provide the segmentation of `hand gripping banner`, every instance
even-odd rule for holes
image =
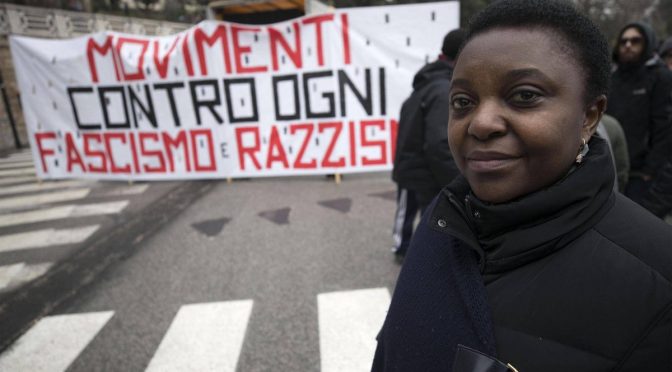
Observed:
[[[397,118],[402,101],[411,93],[413,76],[421,66],[439,56],[443,36],[459,24],[459,2],[418,4],[346,9],[269,25],[244,25],[206,20],[181,33],[169,36],[149,37],[112,32],[99,33],[68,40],[50,40],[13,36],[10,43],[37,173],[40,178],[81,178],[146,180],[278,176],[380,171],[390,169],[395,149]]]

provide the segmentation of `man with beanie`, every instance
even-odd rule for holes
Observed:
[[[444,38],[441,53],[436,61],[426,65],[415,75],[413,82],[413,92],[402,106],[400,116],[396,149],[392,178],[398,185],[397,204],[393,234],[395,245],[393,250],[399,262],[403,259],[412,235],[414,221],[418,211],[423,212],[437,193],[459,174],[449,149],[447,134],[450,83],[456,56],[465,37],[465,30],[457,29],[448,33]]]
[[[609,104],[606,113],[616,118],[621,124],[625,133],[630,160],[630,172],[625,194],[633,200],[641,204],[644,196],[651,186],[651,182],[668,158],[672,126],[670,120],[672,116],[672,74],[654,51],[656,43],[654,32],[648,25],[637,22],[626,25],[622,30],[612,55],[616,66],[612,74],[611,87],[608,99]]]

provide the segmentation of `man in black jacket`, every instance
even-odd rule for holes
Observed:
[[[642,23],[632,23],[625,26],[621,32],[612,55],[616,68],[612,75],[607,112],[620,122],[626,135],[631,168],[629,180],[625,194],[636,202],[641,203],[643,196],[651,186],[651,182],[667,159],[669,150],[669,142],[671,129],[670,120],[672,116],[672,75],[660,58],[653,53],[656,46],[655,35],[649,27]]]
[[[442,53],[436,61],[424,66],[415,76],[413,82],[413,92],[401,107],[396,150],[392,178],[398,184],[397,205],[393,235],[395,242],[394,251],[398,258],[403,258],[411,238],[414,220],[418,210],[423,211],[439,191],[459,174],[449,149],[447,135],[450,81],[456,56],[465,35],[464,30],[458,28],[448,33],[443,39]]]
[[[672,159],[662,167],[648,191],[645,194],[642,200],[641,205],[658,217],[663,218],[672,212]]]
[[[645,208],[658,217],[663,218],[672,212],[672,149],[670,149],[669,159],[661,168],[647,191],[643,197],[641,203]],[[668,38],[658,50],[659,55],[665,62],[669,70],[672,70],[672,38]]]

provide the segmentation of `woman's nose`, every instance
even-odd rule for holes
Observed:
[[[503,136],[507,130],[507,126],[506,122],[501,115],[502,111],[498,104],[494,102],[481,102],[474,112],[469,123],[468,134],[482,141],[497,137]]]

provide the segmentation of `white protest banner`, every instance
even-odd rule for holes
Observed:
[[[459,24],[459,2],[447,2],[346,9],[269,25],[244,25],[207,20],[179,34],[162,37],[150,37],[110,32],[99,33],[68,40],[48,40],[14,36],[10,39],[11,48],[37,173],[40,178],[140,179],[145,180],[244,177],[366,172],[390,169],[395,149],[397,118],[402,101],[410,94],[412,78],[419,68],[438,57],[443,36]]]

